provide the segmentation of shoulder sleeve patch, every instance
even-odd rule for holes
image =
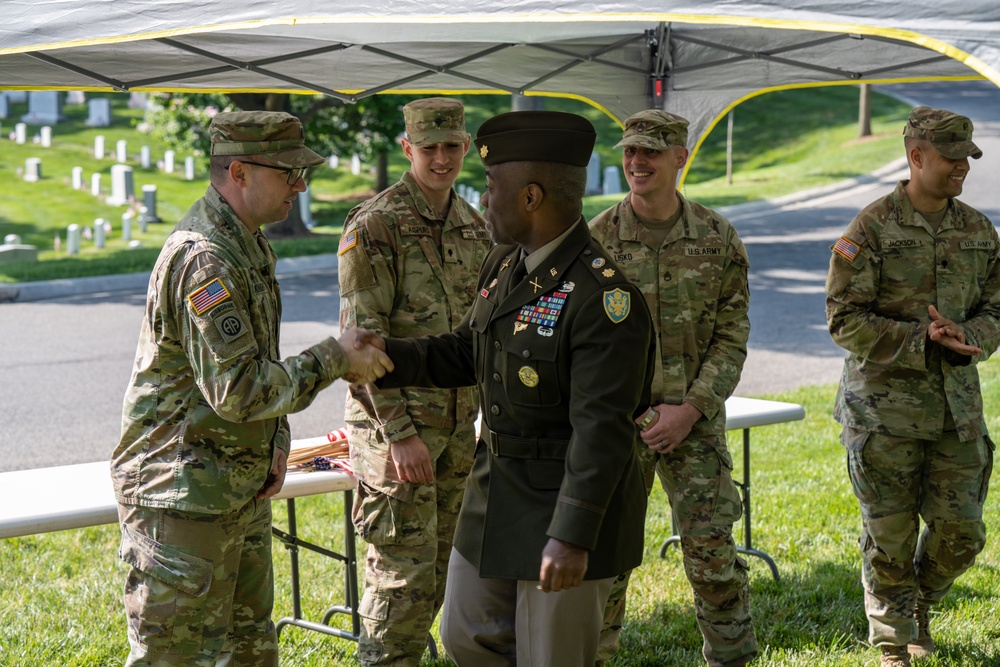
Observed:
[[[372,262],[366,249],[367,242],[364,229],[354,229],[343,237],[340,245],[341,249],[338,253],[338,280],[341,297],[346,297],[360,290],[369,288],[378,284]],[[345,248],[345,240],[348,240],[349,246]]]
[[[355,247],[357,243],[357,230],[353,230],[348,233],[343,235],[339,243],[338,250],[338,256],[342,255],[350,249]]]
[[[618,324],[624,321],[628,317],[631,307],[630,294],[620,288],[605,291],[603,300],[605,313],[614,324]]]
[[[195,314],[199,316],[216,306],[226,301],[231,298],[231,294],[220,278],[216,277],[208,283],[199,288],[187,295],[187,299]]]
[[[835,243],[832,247],[832,251],[840,255],[850,262],[853,262],[860,250],[860,246],[847,238],[842,236]]]

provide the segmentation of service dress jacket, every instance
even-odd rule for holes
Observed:
[[[382,387],[416,386],[450,387],[478,385],[484,422],[455,535],[455,548],[487,578],[538,580],[543,549],[550,536],[590,550],[586,580],[616,576],[642,563],[646,492],[634,444],[638,431],[633,419],[648,407],[654,354],[651,318],[641,293],[592,238],[582,219],[542,264],[513,286],[510,281],[521,251],[516,245],[494,247],[479,272],[476,301],[454,332],[415,339],[387,339],[387,351],[396,368],[377,383]]]

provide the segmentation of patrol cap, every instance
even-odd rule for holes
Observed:
[[[464,106],[461,101],[449,98],[436,97],[416,100],[402,107],[407,138],[413,145],[420,146],[441,143],[464,143],[468,137],[465,125]]]
[[[263,155],[280,167],[295,168],[319,165],[324,162],[324,158],[305,146],[303,129],[299,120],[293,115],[283,112],[253,111],[220,112],[213,117],[209,128],[212,155]]]
[[[903,131],[904,136],[929,141],[940,154],[949,159],[960,159],[968,157],[979,159],[983,152],[972,142],[973,124],[968,117],[942,109],[935,109],[925,106],[919,106],[912,110]]]
[[[588,165],[596,139],[596,129],[585,117],[570,113],[550,111],[517,111],[501,114],[490,118],[481,125],[475,141],[482,162],[487,166],[511,161],[536,161],[555,162],[584,167]]]
[[[682,117],[663,110],[651,109],[636,113],[626,120],[622,140],[614,147],[637,146],[657,150],[666,150],[676,145],[685,146],[687,141],[689,121]]]

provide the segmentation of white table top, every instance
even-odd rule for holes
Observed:
[[[91,463],[0,473],[0,539],[117,522],[117,504],[114,496],[108,461],[100,461]],[[284,499],[355,488],[355,481],[352,476],[340,470],[307,472],[288,472],[282,489],[275,499]],[[293,441],[293,448],[326,442],[325,437]]]
[[[13,537],[117,522],[117,506],[113,492],[108,461],[0,473],[0,538]],[[741,429],[802,419],[805,414],[804,409],[797,404],[739,397],[732,397],[726,401],[727,430]],[[276,500],[350,489],[356,484],[354,478],[342,470],[309,472],[290,472]],[[326,441],[325,436],[293,441],[293,448],[315,445]]]

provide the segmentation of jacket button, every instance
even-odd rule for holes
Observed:
[[[530,358],[531,354],[529,350],[526,349],[522,351],[522,357],[526,359]]]
[[[495,350],[500,351],[502,346],[499,340],[495,340],[494,343]]]
[[[496,371],[493,375],[493,379],[498,383],[502,383],[502,376],[497,372]]]
[[[500,414],[500,409],[498,405],[495,404],[491,406],[490,411],[492,415],[497,416]]]

